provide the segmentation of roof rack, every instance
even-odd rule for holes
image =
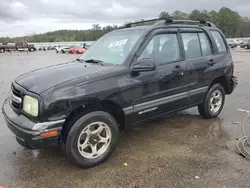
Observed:
[[[197,25],[204,25],[210,27],[216,27],[216,25],[212,23],[205,20],[173,20],[170,19],[166,20],[165,24],[182,24]]]
[[[143,20],[141,21],[133,22],[125,24],[124,28],[125,26],[125,28],[130,27],[133,25],[142,24],[142,23],[155,22],[160,19],[158,18],[156,19]]]
[[[205,20],[174,20],[171,17],[167,18],[160,18],[145,20],[140,21],[136,22],[130,23],[125,24],[125,26],[119,28],[125,28],[132,27],[134,25],[138,25],[138,24],[154,22],[154,26],[167,24],[183,24],[194,25],[198,25],[202,26],[204,25],[210,27],[216,27],[215,24],[211,23],[212,22],[208,22]]]

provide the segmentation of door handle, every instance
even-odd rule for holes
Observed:
[[[211,66],[212,66],[217,62],[212,59],[208,61],[210,62],[206,63]]]
[[[182,68],[178,65],[174,67],[176,68],[172,69],[174,70],[172,71],[178,75],[184,75],[184,69]]]

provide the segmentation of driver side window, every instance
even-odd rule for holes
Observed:
[[[177,34],[162,34],[158,35],[155,35],[147,45],[140,56],[139,59],[147,58],[148,59],[152,59],[155,61],[156,65],[160,65],[163,64],[180,60],[180,54],[177,36]]]

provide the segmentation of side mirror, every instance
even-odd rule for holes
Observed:
[[[133,72],[143,72],[152,71],[156,69],[155,62],[154,63],[153,59],[145,58],[141,59],[136,63],[137,64],[132,65],[131,70]]]

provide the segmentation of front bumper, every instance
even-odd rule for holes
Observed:
[[[38,149],[50,146],[58,145],[59,143],[60,131],[61,133],[62,126],[65,120],[54,121],[48,122],[38,123],[34,122],[22,115],[19,115],[15,113],[11,107],[8,99],[6,99],[4,103],[2,108],[2,112],[5,118],[6,123],[8,127],[16,136],[18,143],[25,147],[29,149]],[[57,130],[58,134],[55,136],[46,138],[42,138],[40,135],[41,133],[50,131],[53,130]],[[23,125],[29,125],[30,129],[24,127]]]

